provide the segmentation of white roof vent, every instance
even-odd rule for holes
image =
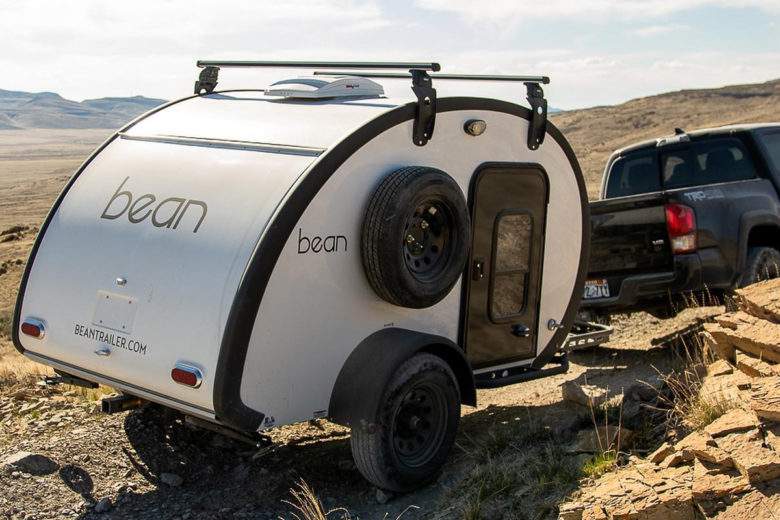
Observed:
[[[318,76],[314,77],[302,77],[275,82],[265,90],[265,95],[282,97],[316,99],[343,97],[381,97],[384,93],[383,86],[373,81],[362,77],[348,76]]]

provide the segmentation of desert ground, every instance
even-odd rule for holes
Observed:
[[[571,369],[567,374],[500,389],[479,391],[477,408],[464,408],[456,447],[438,483],[403,496],[387,496],[365,482],[352,463],[346,429],[321,421],[274,430],[275,448],[261,450],[185,424],[182,419],[153,406],[107,417],[95,412],[95,402],[108,388],[89,391],[62,386],[51,388],[35,384],[47,370],[24,359],[14,351],[9,335],[11,315],[21,274],[38,227],[63,184],[89,153],[110,134],[105,129],[85,130],[0,130],[0,460],[20,450],[44,455],[58,466],[46,475],[0,472],[0,517],[19,519],[80,518],[294,518],[296,500],[290,492],[303,478],[330,513],[329,518],[556,518],[558,504],[598,471],[590,457],[566,450],[578,432],[602,420],[589,409],[562,398],[562,383],[572,380],[601,387],[611,396],[640,394],[648,385],[658,387],[662,375],[685,363],[685,345],[653,342],[720,309],[692,308],[669,320],[658,320],[643,313],[615,318],[616,332],[605,347],[571,354]],[[604,161],[614,149],[642,139],[670,133],[675,126],[688,129],[747,121],[780,121],[780,81],[757,85],[675,93],[632,101],[622,105],[567,112],[552,117],[572,143],[586,174],[590,197],[596,197]],[[657,413],[645,409],[634,416],[632,428],[641,433],[631,452],[642,455],[657,447],[665,435]],[[499,464],[516,464],[512,477],[492,471]]]

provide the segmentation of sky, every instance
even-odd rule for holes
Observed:
[[[388,60],[437,61],[450,73],[550,75],[552,82],[545,90],[551,106],[567,109],[624,102],[629,99],[674,90],[757,82],[780,78],[780,0],[542,0],[403,0],[275,0],[136,0],[123,2],[98,0],[0,0],[0,89],[56,92],[69,99],[138,95],[171,99],[190,94],[197,74],[196,59],[231,59]],[[523,101],[525,92],[520,84],[467,84],[441,81],[435,85],[440,95],[471,94]],[[219,88],[262,87],[275,80],[299,75],[302,71],[239,71],[232,69],[221,72]],[[383,81],[390,95],[411,95],[406,80]]]

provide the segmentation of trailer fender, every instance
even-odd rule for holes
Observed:
[[[352,424],[370,423],[374,418],[388,381],[403,362],[420,352],[426,352],[439,356],[450,365],[458,381],[462,403],[476,407],[476,391],[472,370],[461,348],[449,339],[439,336],[398,328],[387,328],[374,333],[363,340],[350,354],[339,373],[331,395],[328,412],[329,418],[336,423],[348,426]]]

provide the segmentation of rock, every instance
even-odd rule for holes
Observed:
[[[735,349],[725,336],[718,334],[719,330],[719,326],[714,324],[709,324],[705,323],[703,327],[704,331],[700,335],[705,345],[721,360],[731,363],[735,363]],[[716,334],[714,335],[709,331],[714,328]],[[715,336],[719,337],[717,340]]]
[[[732,365],[728,363],[725,359],[719,359],[707,366],[707,376],[712,377],[716,377],[733,373],[733,369]]]
[[[670,444],[665,442],[656,450],[647,457],[649,461],[655,464],[659,464],[665,460],[668,457],[673,454],[675,450]]]
[[[690,452],[674,452],[666,457],[660,464],[661,467],[666,468],[674,468],[691,461],[694,458]]]
[[[747,441],[737,445],[735,449],[730,450],[730,454],[736,467],[742,475],[746,477],[752,483],[757,483],[780,478],[780,454],[766,447],[759,441]]]
[[[649,377],[646,381],[639,381],[629,386],[625,393],[625,394],[628,399],[642,402],[653,402],[657,400],[661,389],[664,385],[663,380],[659,377]]]
[[[2,465],[4,470],[10,472],[16,470],[25,473],[38,476],[50,474],[58,470],[59,465],[51,459],[42,455],[23,451],[19,451],[5,458]]]
[[[586,407],[598,407],[608,400],[608,390],[592,385],[578,383],[575,379],[562,384],[562,389],[563,399]]]
[[[600,426],[593,429],[587,429],[579,431],[572,446],[568,449],[570,453],[600,453],[611,450],[620,450],[630,446],[634,436],[633,432],[625,428],[614,426]]]
[[[582,503],[576,502],[566,503],[560,506],[558,520],[582,520],[585,507]]]
[[[99,513],[104,513],[109,511],[112,507],[112,503],[110,497],[103,497],[95,504],[94,508],[94,512]]]
[[[392,498],[392,494],[378,488],[377,487],[375,496],[377,503],[384,505]]]
[[[183,483],[183,479],[178,475],[171,473],[161,473],[159,477],[161,482],[169,486],[174,487],[178,487]]]
[[[780,376],[775,376],[758,379],[752,386],[750,402],[751,408],[758,416],[767,421],[780,422]]]
[[[780,279],[772,279],[745,287],[736,291],[735,298],[736,303],[742,311],[758,318],[771,321],[775,323],[780,323]]]
[[[733,462],[728,454],[719,447],[709,433],[696,431],[690,434],[675,445],[676,452],[681,454],[681,461],[689,461],[695,459],[723,467],[733,467]]]
[[[749,377],[768,377],[776,375],[774,367],[768,363],[739,351],[736,354],[737,368]]]
[[[704,328],[718,344],[731,344],[737,349],[761,359],[773,362],[780,362],[780,324],[772,323],[758,319],[743,312],[739,312],[731,315],[723,315],[716,318],[717,324],[705,324]],[[727,325],[736,327],[733,329],[727,327]]]
[[[760,424],[756,414],[739,408],[736,408],[729,411],[705,427],[704,431],[716,439],[719,437],[733,433],[747,431],[757,428]]]
[[[694,477],[692,485],[692,493],[693,499],[697,501],[714,500],[726,496],[731,496],[747,492],[751,489],[751,485],[747,478],[733,470],[727,473],[723,473],[713,472],[709,470],[697,460],[694,464]]]
[[[774,488],[764,489],[753,490],[741,496],[735,502],[731,503],[721,512],[717,516],[717,520],[775,520],[780,512],[780,489]]]

